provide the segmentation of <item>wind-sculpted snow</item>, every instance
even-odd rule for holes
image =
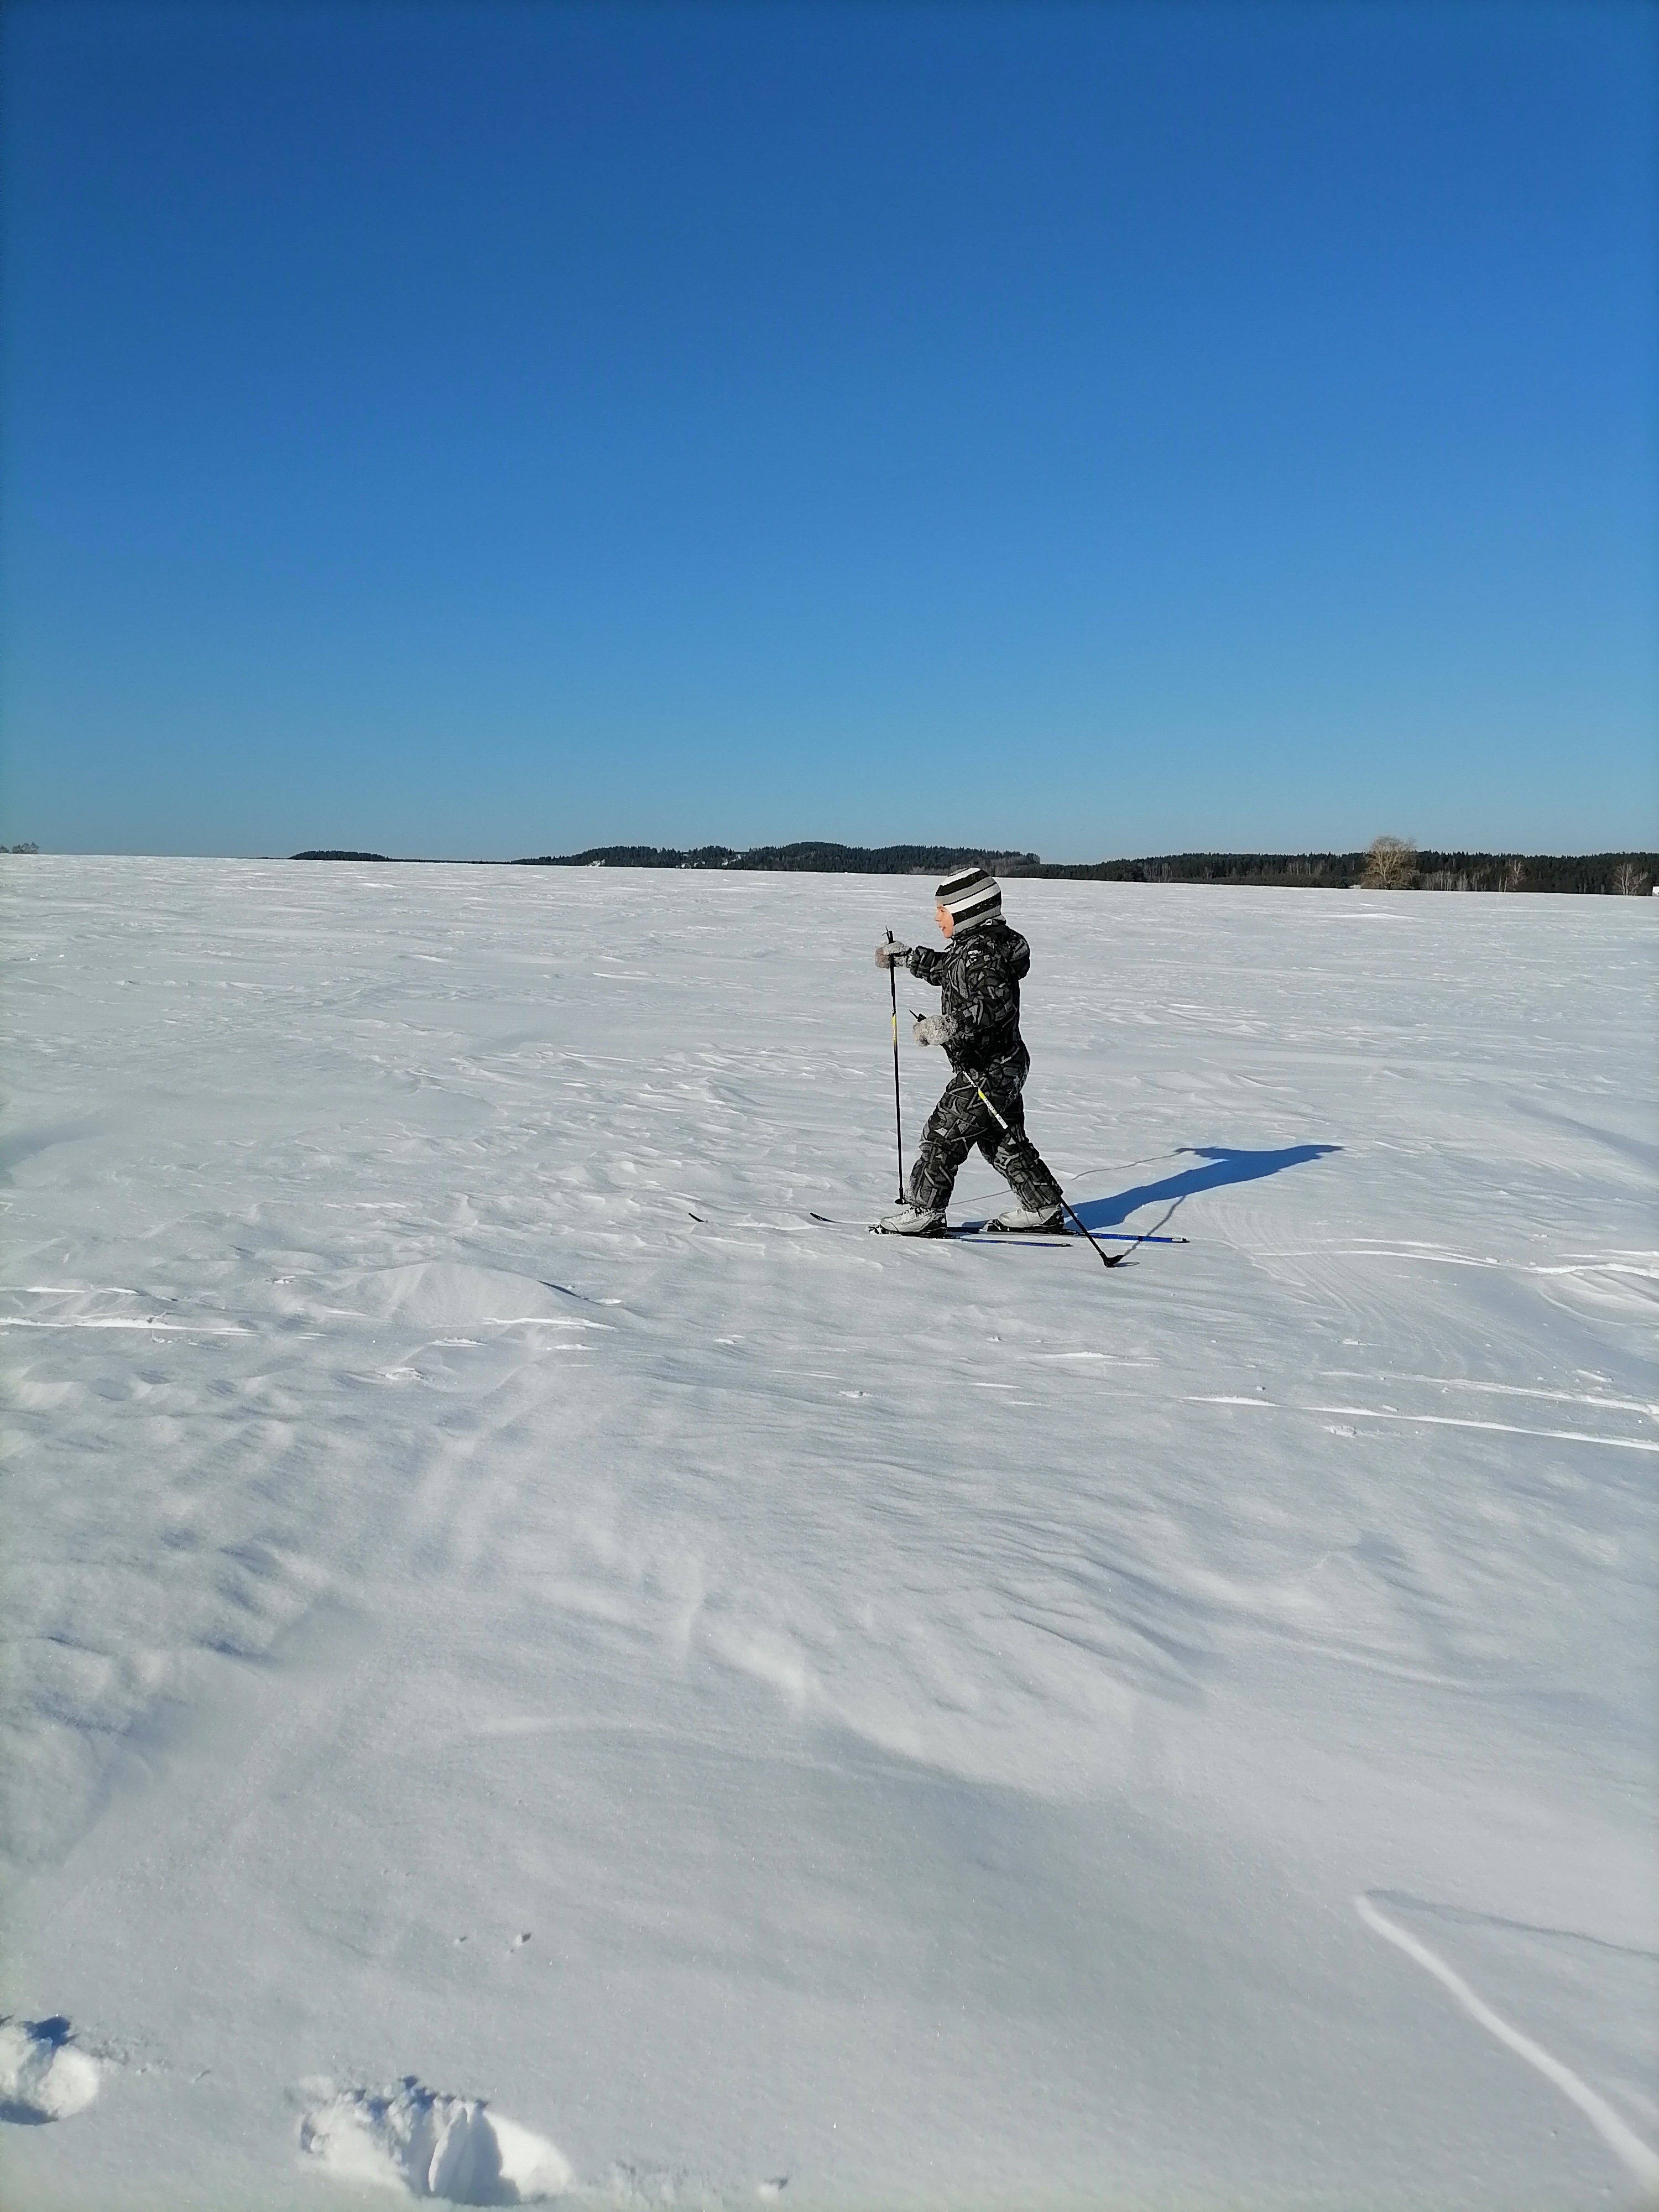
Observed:
[[[554,2146],[489,2109],[479,2100],[434,2094],[410,2077],[388,2092],[333,2091],[331,2084],[319,2084],[322,2095],[301,2124],[301,2148],[337,2179],[398,2185],[416,2197],[439,2198],[463,2205],[498,2206],[538,2202],[562,2194],[572,2178],[567,2162]]]
[[[8,864],[4,1174],[6,1956],[12,2117],[74,2122],[0,2128],[0,2197],[11,2203],[318,2205],[366,2175],[468,2203],[549,2192],[641,2203],[1582,2204],[1640,2187],[1659,2140],[1652,1826],[1659,1243],[1650,1102],[1655,922],[1647,902],[1011,883],[1009,918],[1031,940],[1030,1131],[1091,1227],[1183,1236],[1104,1274],[1082,1247],[903,1246],[863,1233],[894,1194],[890,1006],[870,945],[927,930],[931,887],[902,878],[36,860]],[[943,1071],[906,1057],[906,1129],[919,1130]],[[965,1218],[1003,1195],[975,1159],[955,1202]]]

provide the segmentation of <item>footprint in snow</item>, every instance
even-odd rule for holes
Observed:
[[[32,2021],[0,2017],[0,2120],[16,2124],[40,2124],[68,2118],[82,2111],[96,2096],[100,2081],[98,2062],[75,2045],[72,2027],[67,2019],[58,2016]]]
[[[441,2094],[408,2075],[396,2088],[377,2093],[356,2087],[335,2092],[331,2083],[310,2084],[319,2100],[303,2116],[300,2133],[301,2148],[338,2179],[401,2184],[412,2196],[471,2205],[501,2206],[537,2202],[562,2194],[574,2178],[568,2163],[552,2143],[490,2110],[483,2100]]]

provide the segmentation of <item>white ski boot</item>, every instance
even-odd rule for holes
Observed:
[[[873,1224],[877,1233],[927,1237],[940,1237],[945,1234],[945,1215],[943,1210],[927,1210],[907,1204],[897,1211]]]
[[[1016,1206],[1006,1210],[987,1224],[988,1232],[1012,1234],[1049,1232],[1065,1234],[1065,1223],[1061,1206],[1057,1205],[1048,1208]]]

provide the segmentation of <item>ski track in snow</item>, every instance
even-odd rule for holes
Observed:
[[[632,2202],[1134,2201],[1577,2204],[1645,2168],[1659,2112],[1651,2019],[1655,1493],[1655,1195],[1645,1136],[1656,917],[1637,901],[1395,898],[1016,884],[1009,908],[1032,941],[1030,1127],[1075,1200],[1112,1235],[1174,1215],[1186,1245],[1140,1247],[1110,1276],[1054,1252],[867,1237],[893,1187],[890,1032],[875,938],[925,927],[925,889],[898,880],[46,860],[0,862],[10,958],[3,1166],[8,1936],[0,2080],[20,2124],[5,2130],[0,2191],[121,2207],[187,2181],[210,2201],[315,2203],[319,2174],[488,2203],[567,2188]],[[1433,2007],[1370,1970],[1380,1933],[1457,2000]],[[1541,2114],[1535,2050],[1582,2087],[1583,2130]],[[937,1054],[904,1060],[912,1137],[940,1080]],[[976,1159],[957,1189],[963,1218],[999,1194]]]
[[[1630,1438],[1586,1431],[1536,1428],[1516,1424],[1437,1414],[1404,1413],[1396,1408],[1337,1404],[1282,1403],[1262,1397],[1222,1395],[1191,1396],[1184,1403],[1252,1407],[1262,1410],[1327,1414],[1531,1437],[1659,1453],[1659,1439]],[[1053,1357],[1090,1357],[1083,1353]]]
[[[1579,2110],[1649,2195],[1659,2196],[1659,2154],[1651,2150],[1607,2102],[1559,2059],[1501,2016],[1434,1950],[1382,1912],[1372,1899],[1362,1894],[1355,1899],[1356,1909],[1363,1923],[1410,1958],[1444,1987],[1465,2012],[1504,2046],[1546,2079]]]

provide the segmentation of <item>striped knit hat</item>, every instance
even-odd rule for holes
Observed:
[[[952,872],[937,885],[936,900],[951,914],[956,934],[1000,916],[1001,894],[994,877],[978,866],[968,866]]]

